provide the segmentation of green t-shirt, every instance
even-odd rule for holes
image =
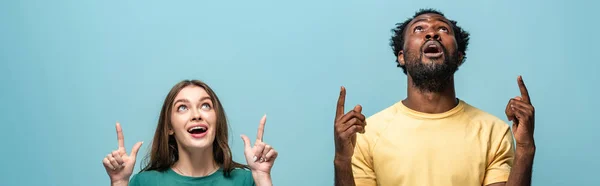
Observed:
[[[232,170],[229,177],[225,177],[222,169],[217,170],[216,172],[210,175],[202,177],[189,177],[180,175],[171,169],[162,172],[158,171],[144,171],[134,175],[130,182],[129,186],[191,186],[206,185],[229,186],[255,186],[251,171],[244,169],[236,169]]]

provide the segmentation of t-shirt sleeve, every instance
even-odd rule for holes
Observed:
[[[128,186],[141,186],[139,179],[138,174],[135,174],[131,179],[129,182]]]
[[[376,186],[376,178],[375,173],[373,169],[373,161],[371,147],[372,141],[369,137],[368,133],[363,134],[357,134],[357,139],[352,160],[352,168],[354,179],[356,186]],[[367,132],[369,131],[367,128]]]
[[[244,170],[246,171],[245,174],[245,184],[243,185],[250,186],[256,186],[254,179],[251,172],[252,171],[248,171]]]
[[[514,142],[512,133],[509,127],[505,127],[507,128],[502,136],[496,140],[492,140],[492,149],[496,149],[494,154],[492,154],[493,157],[486,170],[485,177],[482,185],[488,185],[494,183],[503,182],[507,182],[511,169],[513,165],[514,155],[515,154],[513,146]]]

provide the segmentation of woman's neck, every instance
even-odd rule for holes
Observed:
[[[219,167],[214,159],[212,150],[212,146],[206,148],[200,149],[186,149],[179,146],[179,157],[178,161],[174,164],[172,168],[180,174],[184,176],[195,177],[200,177],[207,176],[215,172]]]

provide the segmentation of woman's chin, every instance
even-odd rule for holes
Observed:
[[[185,142],[183,145],[184,148],[192,150],[193,149],[197,150],[200,149],[206,149],[208,148],[212,150],[212,141],[208,141],[207,139],[195,139],[191,140],[188,140],[186,144]]]

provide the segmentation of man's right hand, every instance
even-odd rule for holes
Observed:
[[[363,108],[359,105],[355,106],[354,109],[345,114],[344,113],[344,109],[346,90],[342,85],[340,92],[339,98],[338,100],[334,125],[335,148],[336,152],[335,156],[335,160],[339,161],[350,162],[353,154],[356,141],[356,132],[364,133],[366,124],[365,117],[361,112]]]
[[[128,155],[125,149],[124,144],[124,138],[121,126],[117,122],[116,127],[118,142],[118,149],[107,155],[103,160],[103,164],[109,177],[111,181],[111,185],[127,185],[129,179],[132,174],[136,160],[137,153],[143,143],[141,142],[136,143],[133,148],[131,154]]]

